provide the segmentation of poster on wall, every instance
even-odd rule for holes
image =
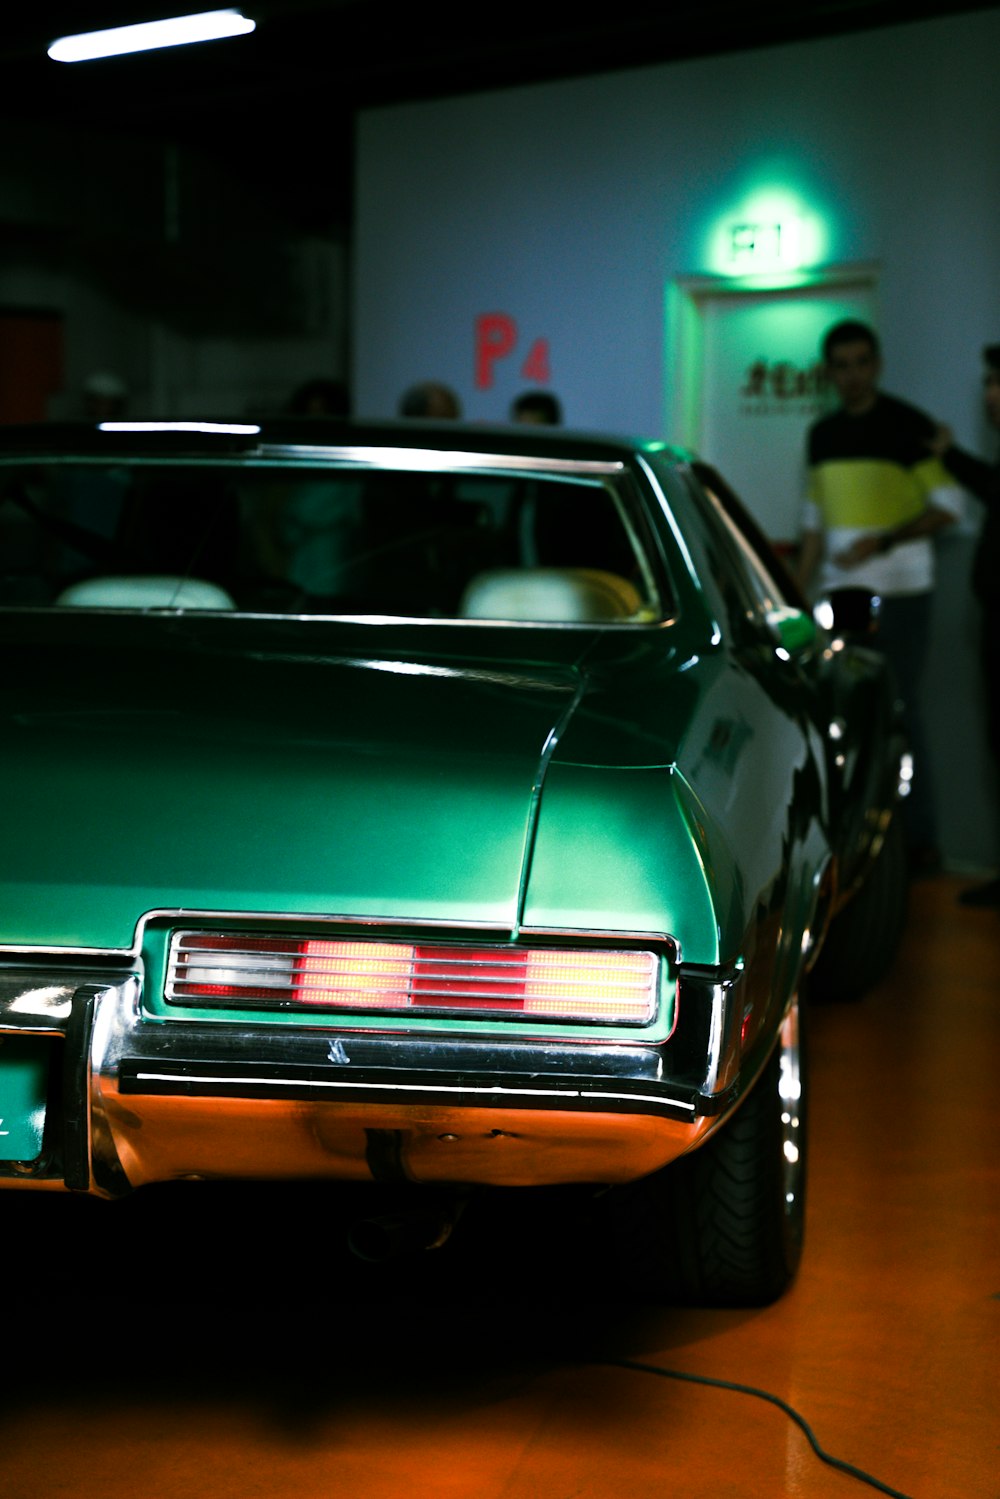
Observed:
[[[809,424],[831,407],[823,375],[821,344],[825,332],[839,319],[850,317],[873,323],[874,285],[855,282],[778,290],[721,290],[699,296],[702,380],[698,450],[727,477],[778,549],[787,552],[796,546],[805,480],[805,444]]]

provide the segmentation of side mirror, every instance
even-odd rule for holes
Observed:
[[[833,635],[839,637],[852,636],[857,637],[872,636],[877,632],[881,598],[867,589],[856,587],[849,587],[832,591],[830,595],[817,603],[814,613],[819,624]]]

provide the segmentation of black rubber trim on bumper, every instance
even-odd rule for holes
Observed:
[[[447,1101],[461,1107],[547,1108],[557,1111],[644,1113],[688,1120],[719,1112],[727,1100],[700,1096],[694,1091],[675,1089],[672,1097],[654,1086],[589,1077],[560,1078],[558,1084],[506,1074],[465,1077],[451,1073],[402,1073],[396,1070],[365,1069],[346,1079],[342,1067],[217,1063],[130,1057],[121,1062],[118,1077],[118,1092],[125,1095],[251,1098],[282,1098],[298,1101],[351,1098],[359,1102],[383,1102],[388,1094],[416,1105]]]

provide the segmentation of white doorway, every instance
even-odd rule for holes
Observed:
[[[705,278],[681,280],[671,290],[669,385],[672,399],[671,435],[722,471],[780,552],[791,550],[797,540],[804,479],[804,446],[807,427],[828,405],[819,347],[825,331],[840,318],[853,317],[876,323],[876,270],[868,266],[833,269],[794,286],[761,285],[750,279]]]

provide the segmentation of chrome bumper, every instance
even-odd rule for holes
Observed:
[[[134,971],[88,973],[23,967],[0,970],[0,1111],[30,1145],[26,1156],[0,1134],[0,1186],[62,1188],[113,1197],[148,1182],[200,1177],[262,1179],[301,1177],[523,1186],[575,1182],[622,1182],[646,1174],[693,1147],[724,1118],[739,1097],[740,1080],[756,1069],[739,1055],[742,979],[681,970],[676,1031],[665,1044],[576,1044],[376,1034],[327,1026],[254,1025],[151,1019],[142,1013],[140,979]],[[34,1108],[31,1119],[10,1114],[11,1080],[20,1079],[20,1109]]]

